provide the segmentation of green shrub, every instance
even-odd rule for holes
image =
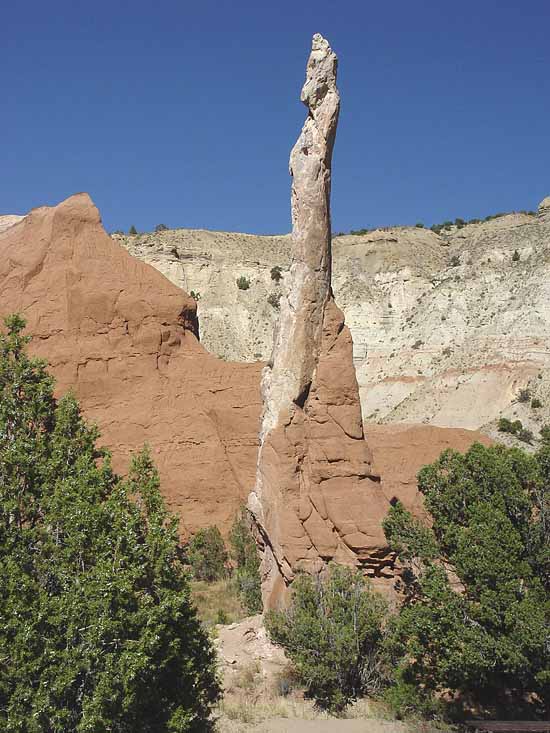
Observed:
[[[219,695],[215,653],[191,603],[187,574],[180,555],[177,520],[167,512],[159,488],[158,475],[147,450],[134,457],[126,480],[113,473],[109,453],[96,447],[99,432],[85,423],[73,396],[54,399],[54,384],[44,362],[27,357],[22,319],[14,316],[6,319],[7,333],[0,335],[0,611],[0,728],[9,733],[32,731],[75,733],[86,731],[141,731],[145,733],[189,733],[209,730],[210,712]]]
[[[523,426],[520,420],[511,421],[507,418],[503,417],[499,419],[498,426],[498,431],[516,435],[517,435],[523,430]]]
[[[161,232],[166,231],[169,229],[165,224],[157,224],[154,231],[157,233]]]
[[[216,624],[225,625],[229,624],[229,617],[227,613],[224,609],[220,608],[217,612],[216,617]]]
[[[424,228],[424,224],[421,222],[417,222],[415,225],[416,228]]]
[[[398,616],[392,621],[386,644],[396,684],[406,683],[429,697],[444,693],[459,694],[467,704],[516,707],[531,698],[534,714],[544,715],[550,708],[550,648],[548,644],[550,609],[550,444],[545,444],[534,457],[514,447],[473,445],[464,455],[447,449],[435,463],[419,471],[418,484],[434,524],[418,529],[419,523],[399,504],[391,508],[384,527],[389,542],[404,563],[403,575],[405,602]]]
[[[206,528],[199,529],[190,541],[186,549],[187,559],[192,568],[195,579],[210,582],[223,579],[227,574],[228,554],[221,534],[217,526],[213,525]]]
[[[129,229],[129,235],[137,235],[138,233],[134,225],[132,225]]]
[[[517,434],[518,439],[528,444],[532,444],[534,437],[532,431],[524,428],[518,431]]]
[[[229,537],[231,548],[231,556],[236,567],[234,573],[234,580],[242,604],[250,614],[260,613],[262,609],[262,603],[260,573],[260,562],[256,542],[251,530],[251,518],[246,508],[242,507],[237,514],[231,529]]]
[[[361,694],[378,691],[382,683],[381,661],[382,625],[387,612],[386,603],[370,586],[359,571],[331,564],[324,579],[306,574],[299,575],[293,583],[291,602],[287,610],[267,612],[266,627],[272,640],[284,648],[309,696],[320,706],[335,712],[341,711]]]
[[[241,290],[248,290],[250,287],[250,280],[244,276],[240,276],[236,281],[237,287]]]
[[[513,263],[514,262],[516,262],[520,260],[520,255],[517,249],[515,249],[512,258]]]
[[[280,306],[280,302],[281,294],[279,293],[270,293],[267,299],[268,303],[276,310],[279,310]]]
[[[452,267],[456,267],[460,265],[460,258],[458,255],[454,255],[451,259],[451,261],[450,263]]]
[[[283,277],[282,268],[279,266],[274,266],[273,268],[272,266],[270,273],[272,281],[273,280],[277,283],[281,282],[280,281]]]
[[[531,393],[529,389],[525,388],[520,390],[518,397],[518,401],[522,403],[524,403],[528,402],[531,398]]]
[[[533,398],[531,401],[531,407],[534,409],[538,409],[542,407],[542,403],[540,399],[536,398]]]

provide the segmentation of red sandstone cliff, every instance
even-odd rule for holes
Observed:
[[[189,530],[215,523],[226,531],[236,508],[254,485],[260,410],[260,364],[230,364],[208,355],[196,338],[195,302],[151,267],[131,257],[104,232],[97,209],[86,194],[79,194],[54,207],[41,207],[0,234],[0,317],[17,310],[27,318],[29,333],[35,334],[31,351],[49,361],[60,393],[73,388],[87,416],[100,426],[103,444],[112,448],[116,469],[125,471],[129,454],[148,441],[160,471],[163,493],[182,518],[184,529]],[[398,495],[408,506],[419,507],[414,476],[421,465],[434,459],[448,445],[464,451],[480,435],[474,432],[421,426],[366,426],[375,468],[382,475],[381,487],[387,500]]]
[[[99,213],[87,194],[76,194],[56,207],[37,208],[16,225],[0,233],[0,315],[18,311],[27,319],[29,332],[34,335],[31,351],[49,361],[60,393],[73,388],[87,417],[99,424],[103,443],[113,450],[115,469],[125,471],[129,454],[149,442],[161,475],[162,489],[171,506],[181,514],[186,531],[212,523],[227,526],[253,482],[256,458],[259,412],[259,364],[228,364],[208,354],[196,339],[196,302],[150,266],[131,257],[123,248],[113,242],[102,227]]]

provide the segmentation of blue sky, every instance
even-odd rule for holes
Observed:
[[[468,218],[506,210],[532,209],[550,190],[550,5],[547,0],[386,1],[216,2],[94,0],[4,3],[0,31],[0,213],[21,213],[38,205],[53,204],[78,191],[88,191],[100,209],[106,228],[150,230],[157,224],[267,233],[290,230],[288,156],[306,113],[298,98],[313,32],[325,34],[338,55],[342,109],[334,157],[333,194],[333,230],[338,231],[395,223],[436,222],[457,217]]]

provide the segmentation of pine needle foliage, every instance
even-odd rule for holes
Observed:
[[[127,478],[122,480],[112,471],[109,453],[96,447],[98,429],[85,424],[74,396],[68,395],[56,402],[53,381],[44,362],[27,356],[23,319],[13,315],[5,320],[6,332],[0,335],[0,728],[8,733],[183,733],[208,730],[211,709],[220,695],[213,650],[194,611],[178,542],[177,520],[167,513],[160,493],[158,475],[147,448],[134,458]]]
[[[359,571],[332,564],[324,578],[303,573],[293,582],[291,603],[287,609],[269,612],[266,616],[266,626],[272,640],[283,647],[294,666],[301,683],[305,685],[307,694],[322,708],[338,713],[362,694],[378,692],[383,682],[381,650],[383,637],[383,624],[387,609],[384,599],[374,591]]]
[[[411,694],[408,705],[421,711],[443,693],[456,693],[467,704],[497,709],[500,703],[508,714],[512,705],[517,715],[528,700],[531,714],[543,714],[550,709],[550,443],[546,442],[535,456],[515,448],[474,444],[464,455],[447,449],[434,464],[424,467],[418,475],[419,487],[434,523],[429,527],[421,525],[399,503],[392,507],[384,525],[386,536],[404,564],[405,604],[393,621],[386,647],[394,663],[396,687],[389,694],[403,697],[407,689]]]

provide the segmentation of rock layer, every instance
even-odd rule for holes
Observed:
[[[384,228],[359,235],[337,236],[333,241],[332,287],[353,336],[355,364],[365,423],[373,421],[423,423],[444,427],[483,428],[491,433],[500,416],[520,420],[535,433],[550,419],[550,199],[543,200],[538,213],[514,213],[460,227],[453,226],[437,234],[425,228],[409,227]],[[208,349],[225,358],[244,360],[269,357],[276,311],[270,304],[285,285],[290,264],[290,236],[270,237],[174,229],[160,234],[147,234],[125,240],[131,251],[160,269],[182,287],[202,293],[198,305],[202,341]],[[516,400],[521,388],[528,388],[544,405],[535,412]],[[251,281],[249,290],[238,290],[235,281],[242,273]],[[278,285],[269,275],[274,265],[282,268],[283,277]]]
[[[290,158],[292,185],[293,256],[274,339],[272,358],[262,375],[263,411],[256,483],[248,501],[263,541],[262,586],[264,604],[269,607],[282,600],[297,570],[319,571],[328,560],[363,566],[370,575],[383,575],[390,561],[380,522],[388,507],[371,466],[371,457],[364,439],[357,381],[354,370],[351,335],[332,296],[330,204],[331,160],[339,109],[339,98],[336,82],[337,59],[326,40],[317,34],[314,38],[301,97],[308,109],[308,116]]]

